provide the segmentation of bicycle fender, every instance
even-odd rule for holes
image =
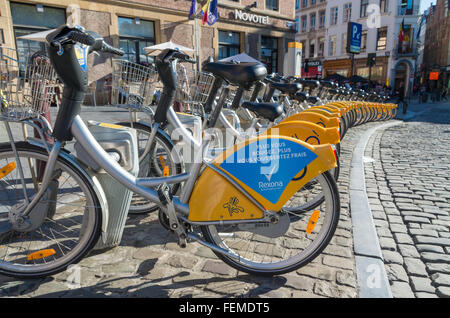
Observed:
[[[322,173],[336,167],[336,157],[330,144],[313,146],[299,140],[285,136],[271,135],[266,135],[250,139],[235,145],[216,157],[211,163],[211,167],[207,167],[199,179],[193,191],[189,204],[189,221],[210,221],[256,219],[263,217],[263,210],[280,211],[290,198],[308,182]]]
[[[323,127],[313,123],[304,121],[289,121],[287,122],[283,122],[267,130],[264,134],[271,135],[269,134],[281,135],[290,137],[295,138],[308,143],[312,145],[329,144],[336,144],[340,142],[340,136],[339,131],[336,127],[330,128],[323,128]]]
[[[316,112],[315,112],[307,110],[296,114],[284,119],[282,122],[295,121],[307,121],[321,126],[325,128],[338,127],[339,127],[340,118],[328,118]]]

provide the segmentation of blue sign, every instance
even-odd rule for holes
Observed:
[[[220,167],[258,193],[270,202],[276,204],[287,186],[292,179],[310,163],[317,158],[317,155],[302,145],[289,140],[274,138],[262,139],[249,144],[230,155],[225,161],[221,163]]]
[[[348,36],[347,51],[349,53],[359,54],[361,49],[362,28],[362,24],[357,23],[353,22],[349,22],[348,25],[348,33],[347,31]]]

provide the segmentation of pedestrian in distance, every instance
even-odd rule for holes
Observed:
[[[398,92],[398,99],[397,103],[399,106],[401,101],[403,108],[403,114],[406,114],[407,110],[407,106],[408,106],[405,100],[405,89],[403,81],[400,85]]]

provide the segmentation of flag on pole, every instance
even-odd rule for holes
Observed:
[[[218,0],[211,0],[208,13],[208,17],[207,22],[209,26],[213,25],[218,19]]]
[[[207,22],[208,18],[208,14],[210,6],[210,1],[212,0],[208,0],[204,6],[203,6],[200,14],[204,15],[203,16],[202,19],[202,23],[203,25]]]
[[[197,0],[192,0],[192,1],[189,13],[189,19],[191,19],[191,16],[196,14],[197,8]]]
[[[403,42],[405,40],[404,27],[404,17],[402,23],[400,26],[399,39],[398,37],[399,41],[399,42]]]

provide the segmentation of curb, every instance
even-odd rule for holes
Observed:
[[[354,149],[350,169],[350,184],[349,188],[350,204],[350,209],[353,227],[354,251],[359,292],[360,298],[392,298],[392,294],[384,265],[384,262],[368,199],[365,183],[364,163],[363,158],[365,149],[371,135],[378,129],[386,129],[402,123],[402,121],[395,121],[371,128],[362,135]]]

